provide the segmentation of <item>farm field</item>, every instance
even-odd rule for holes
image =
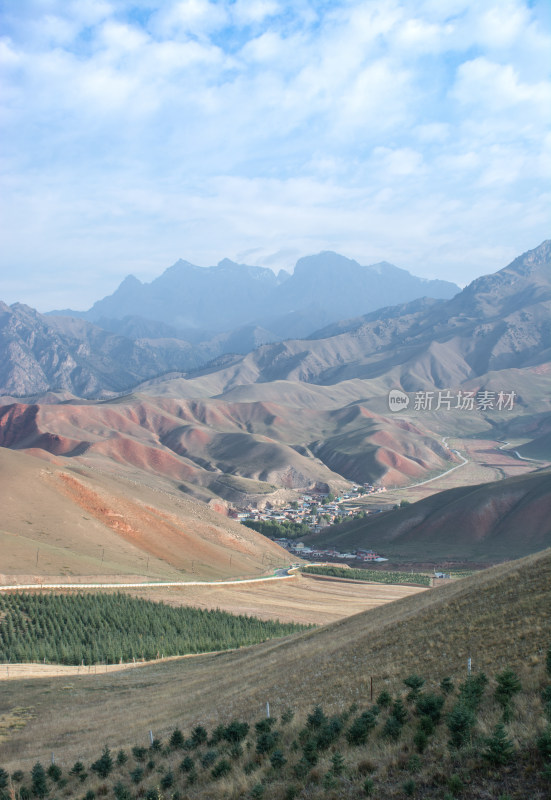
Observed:
[[[501,451],[502,442],[490,439],[446,437],[449,448],[457,451],[470,462],[446,475],[445,474],[421,485],[398,488],[387,486],[387,491],[381,495],[373,495],[362,499],[361,503],[365,508],[387,506],[391,506],[404,500],[415,502],[438,492],[457,487],[473,485],[526,474],[533,471],[537,467],[543,467],[550,462],[538,462],[519,459],[512,452],[513,444],[509,444]]]
[[[540,664],[551,633],[548,611],[551,570],[551,550],[439,587],[313,630],[234,651],[151,663],[142,668],[87,675],[2,681],[0,685],[0,725],[5,731],[0,747],[0,759],[5,769],[30,768],[38,760],[49,761],[52,751],[63,765],[95,757],[104,743],[114,748],[148,744],[149,729],[162,739],[176,724],[187,730],[198,723],[211,727],[236,717],[257,718],[268,699],[275,717],[289,704],[298,710],[320,702],[332,713],[369,699],[370,677],[376,693],[392,687],[413,671],[435,677],[464,675],[469,654],[477,670],[492,671],[509,666],[529,671]]]
[[[174,587],[127,590],[135,596],[145,597],[177,606],[191,605],[208,609],[218,608],[232,613],[253,615],[263,619],[278,619],[282,622],[294,622],[304,624],[326,624],[385,604],[401,598],[408,597],[425,590],[419,587],[394,585],[352,583],[348,581],[317,581],[314,576],[298,575],[292,580],[264,582],[243,585]]]

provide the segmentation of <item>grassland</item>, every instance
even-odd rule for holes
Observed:
[[[387,690],[331,715],[320,704],[307,711],[286,706],[278,717],[262,715],[251,721],[236,718],[209,729],[200,724],[188,729],[176,727],[164,737],[118,750],[98,747],[95,758],[64,765],[34,763],[32,770],[13,770],[11,782],[7,772],[0,767],[0,791],[11,786],[13,798],[59,793],[69,797],[114,795],[119,800],[173,798],[225,800],[292,800],[297,797],[332,800],[372,796],[389,798],[418,797],[435,799],[459,797],[471,800],[494,798],[545,800],[551,771],[551,647],[544,664],[521,677],[508,668],[490,677],[479,671],[455,683],[448,676],[439,683],[428,676],[409,674],[391,693]]]
[[[0,690],[0,714],[12,714],[15,709],[25,709],[28,716],[25,726],[12,731],[0,747],[0,761],[6,769],[31,768],[36,759],[48,760],[53,752],[62,764],[97,757],[98,742],[117,748],[146,742],[149,729],[162,739],[177,725],[187,729],[199,723],[212,727],[236,717],[255,720],[269,699],[273,714],[277,716],[290,704],[299,712],[321,702],[329,713],[342,713],[354,702],[366,703],[372,678],[375,694],[384,689],[395,691],[404,676],[414,671],[437,681],[447,675],[457,679],[465,675],[467,658],[472,657],[474,668],[492,674],[508,665],[523,672],[526,682],[542,666],[546,645],[551,639],[551,550],[518,561],[504,564],[447,585],[411,596],[306,633],[232,652],[152,664],[138,670],[65,678],[3,681]]]
[[[131,594],[160,601],[176,606],[191,606],[213,609],[217,608],[237,614],[252,614],[262,619],[276,619],[282,622],[294,622],[302,624],[324,624],[337,621],[363,611],[377,608],[388,603],[426,590],[419,587],[378,584],[359,584],[341,580],[321,581],[306,574],[298,574],[291,580],[251,583],[247,584],[190,586],[159,588],[152,587],[128,590]]]

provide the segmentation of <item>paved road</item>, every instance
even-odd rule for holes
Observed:
[[[451,452],[455,454],[462,459],[462,463],[457,465],[438,475],[434,477],[415,484],[411,484],[407,486],[398,488],[407,489],[419,486],[425,485],[434,481],[439,480],[445,476],[469,463],[469,460],[463,457],[458,451],[454,449],[448,448]],[[448,447],[445,440],[450,437],[442,437],[442,441],[445,447]]]
[[[0,591],[32,589],[63,589],[74,588],[78,589],[91,588],[98,589],[119,588],[167,587],[208,586],[239,585],[247,583],[270,581],[295,578],[297,576],[291,572],[291,568],[280,568],[273,576],[236,580],[214,581],[210,582],[200,581],[159,582],[105,583],[61,583],[57,584],[45,583],[21,584],[4,585],[0,586]]]
[[[539,463],[540,460],[526,457],[522,456],[517,450],[510,450],[505,452],[513,453],[515,454],[517,458],[522,460]],[[508,443],[510,442],[504,441],[500,447],[498,448],[503,451],[506,446],[510,444]]]

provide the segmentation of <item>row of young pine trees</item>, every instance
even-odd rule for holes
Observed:
[[[159,657],[228,649],[257,643],[266,639],[303,630],[304,626],[262,620],[244,615],[239,616],[216,610],[211,611],[197,608],[177,608],[123,594],[94,593],[86,594],[14,593],[0,596],[0,663],[15,662],[42,662],[79,665],[127,662],[136,659],[152,660]]]
[[[319,704],[301,721],[287,707],[278,718],[260,718],[253,727],[241,719],[218,725],[209,735],[205,727],[197,724],[187,737],[176,727],[165,742],[153,738],[149,747],[139,746],[113,754],[108,746],[88,767],[79,760],[65,773],[60,765],[36,763],[27,776],[20,769],[10,775],[0,768],[0,800],[31,800],[64,796],[93,800],[106,796],[122,800],[176,800],[238,796],[255,800],[307,798],[382,797],[456,798],[491,797],[501,800],[544,798],[551,784],[551,646],[547,652],[544,670],[528,704],[516,702],[526,690],[512,668],[497,673],[492,690],[484,673],[470,676],[456,688],[451,678],[444,678],[436,691],[427,689],[423,678],[413,673],[403,681],[405,689],[394,696],[384,689],[373,704],[362,711],[353,705],[345,712],[329,716]],[[490,734],[482,735],[478,724],[482,715],[495,720]],[[365,760],[369,753],[386,753],[387,765]],[[384,742],[386,749],[375,748],[377,743]],[[479,785],[484,793],[475,793]],[[538,723],[538,713],[545,723]],[[221,779],[227,780],[222,790]]]

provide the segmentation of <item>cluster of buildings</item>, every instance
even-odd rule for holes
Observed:
[[[309,560],[332,561],[340,562],[347,561],[354,561],[359,564],[366,562],[383,562],[388,560],[371,550],[359,549],[353,552],[341,552],[334,547],[330,547],[325,549],[317,547],[313,548],[305,546],[302,542],[297,542],[283,538],[274,540],[279,544],[293,554]]]
[[[366,509],[353,505],[355,499],[367,494],[377,494],[387,490],[383,487],[378,487],[365,483],[363,486],[354,485],[350,491],[336,497],[322,492],[315,492],[304,494],[286,507],[274,508],[268,503],[265,509],[261,509],[249,507],[242,510],[235,510],[232,515],[241,521],[265,521],[277,523],[292,523],[306,525],[312,533],[318,533],[324,528],[340,520],[370,513]],[[360,550],[344,553],[333,547],[323,548],[306,546],[295,538],[280,537],[274,540],[293,554],[312,560],[369,562],[384,561],[388,560],[369,550]]]

